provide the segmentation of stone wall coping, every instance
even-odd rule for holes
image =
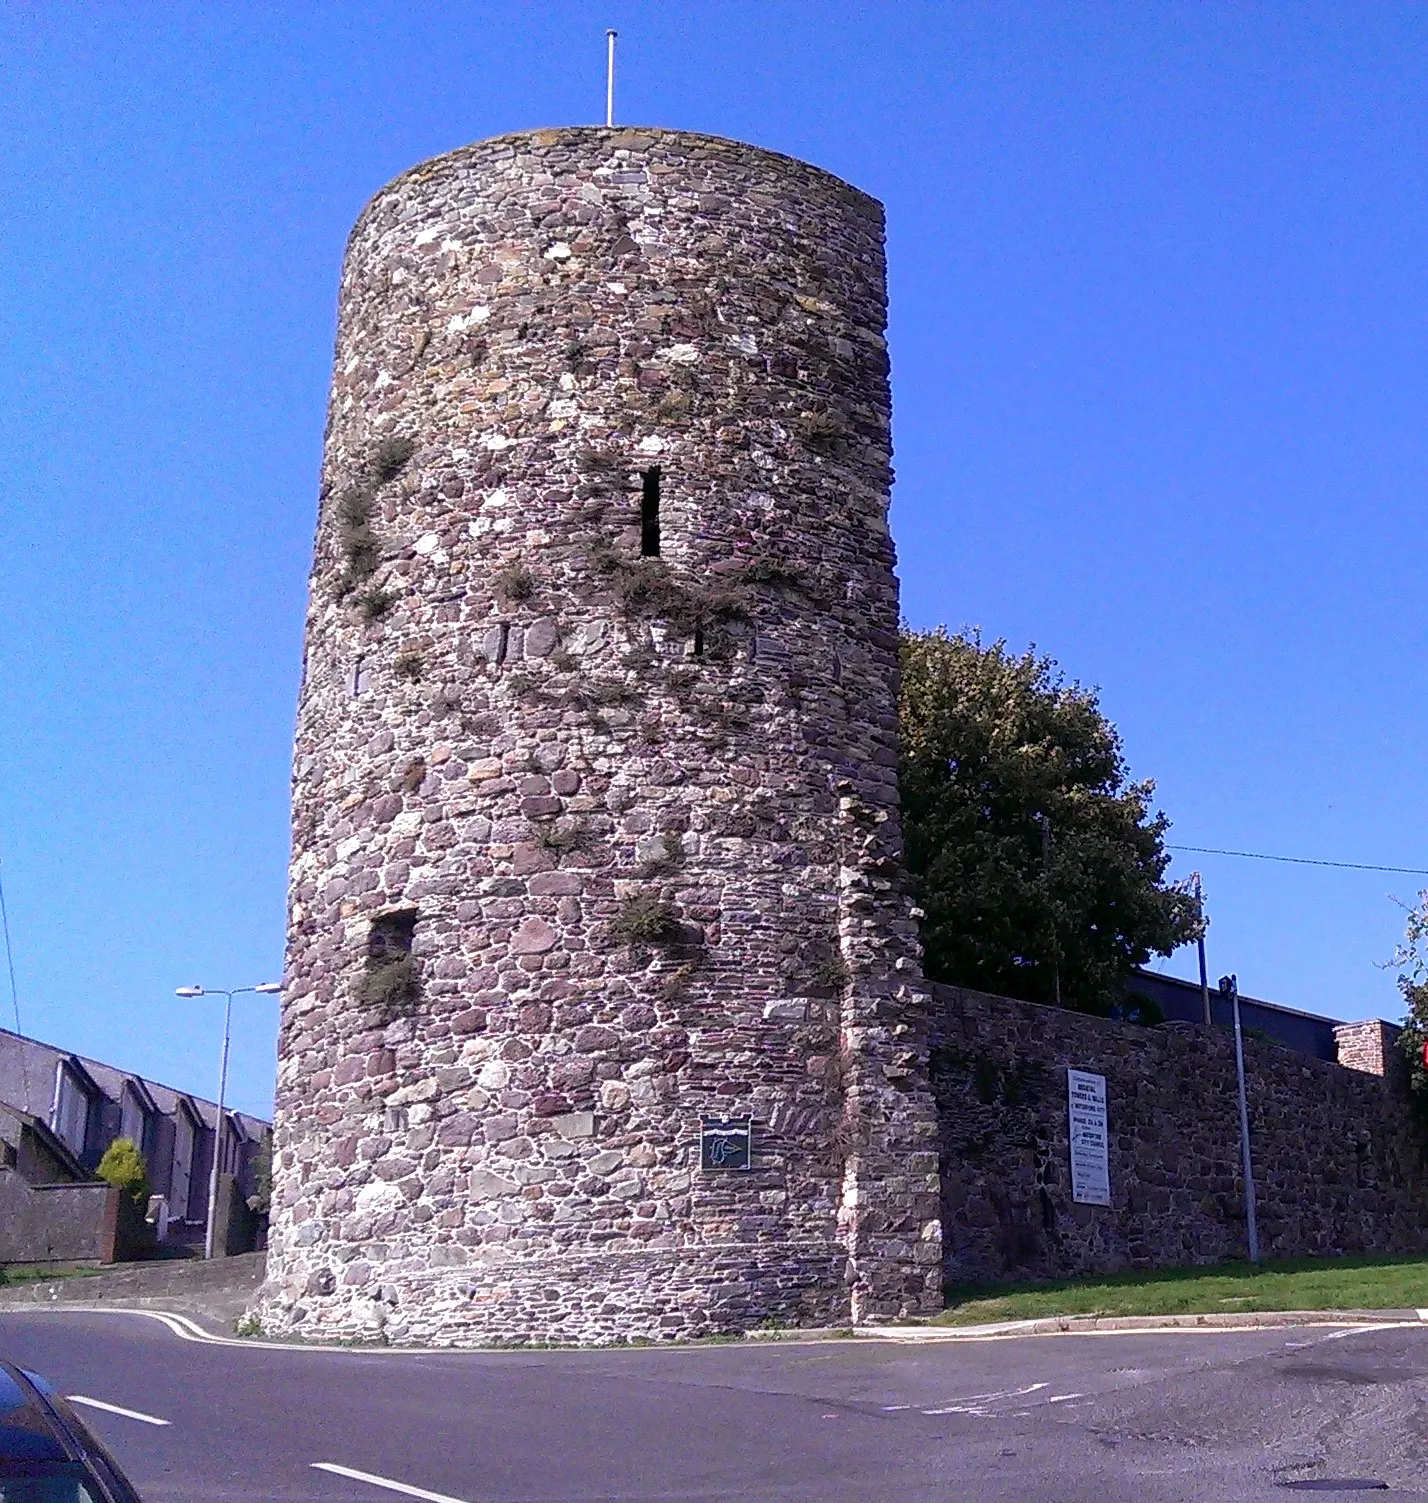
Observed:
[[[1038,1012],[1076,1020],[1081,1023],[1129,1033],[1132,1029],[1149,1038],[1167,1032],[1184,1037],[1225,1037],[1229,1031],[1223,1027],[1184,1020],[1171,1020],[1149,1027],[1126,1020],[1079,1012],[1072,1009],[984,992],[947,983],[929,982],[928,986],[936,1001],[943,1002],[955,996],[967,996],[993,1005],[1032,1009]],[[1365,1019],[1335,1026],[1336,1034],[1343,1030],[1361,1030],[1374,1023],[1395,1034],[1402,1031],[1398,1025],[1379,1019]],[[1246,1037],[1248,1045],[1267,1045],[1291,1054],[1299,1053],[1290,1046],[1273,1039]],[[1306,1054],[1301,1056],[1305,1063],[1339,1069],[1348,1069],[1339,1061],[1318,1059]],[[1318,1014],[1303,1014],[1318,1018]]]

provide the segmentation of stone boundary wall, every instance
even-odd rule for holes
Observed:
[[[115,1262],[119,1249],[120,1190],[100,1182],[32,1186],[13,1170],[0,1169],[0,1264],[94,1263],[105,1264]]]
[[[1149,1029],[939,985],[931,1071],[939,1105],[944,1271],[949,1282],[1055,1278],[1134,1267],[1170,1267],[1247,1256],[1239,1151],[1233,1035],[1182,1023]],[[1404,1072],[1383,1055],[1387,1075],[1315,1060],[1263,1040],[1244,1040],[1259,1230],[1265,1258],[1428,1251],[1428,1205],[1420,1127],[1411,1107]],[[1112,1205],[1074,1205],[1070,1190],[1066,1068],[1102,1073],[1107,1081]]]

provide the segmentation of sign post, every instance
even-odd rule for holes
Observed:
[[[1070,1160],[1072,1196],[1074,1203],[1109,1206],[1111,1202],[1108,1149],[1107,1091],[1104,1075],[1067,1068]]]

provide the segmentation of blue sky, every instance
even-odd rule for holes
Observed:
[[[1427,868],[1423,612],[1428,306],[1424,145],[1428,117],[1428,9],[1391,0],[1277,3],[655,3],[12,4],[0,13],[0,848],[25,1030],[208,1095],[217,1075],[219,1004],[179,1002],[176,984],[243,985],[277,976],[281,964],[289,754],[339,260],[352,219],[383,182],[423,157],[502,130],[600,119],[605,26],[621,30],[619,119],[742,137],[814,161],[880,197],[889,211],[897,482],[894,512],[907,617],[1036,644],[1101,693],[1137,776],[1153,776],[1181,843]],[[1388,957],[1420,879],[1184,856],[1206,874],[1212,975],[1236,969],[1247,992],[1346,1017],[1398,1014]],[[239,1008],[231,1094],[248,1110],[270,1104],[276,1011],[266,998]]]

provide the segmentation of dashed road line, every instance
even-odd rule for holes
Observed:
[[[1072,1393],[1068,1394],[1058,1395],[1048,1397],[1045,1402],[1049,1404],[1058,1404],[1072,1401],[1084,1398],[1086,1396],[1081,1393]]]
[[[80,1394],[71,1394],[66,1397],[70,1403],[85,1406],[133,1420],[156,1426],[169,1426],[171,1421]]]
[[[458,1499],[450,1495],[439,1493],[378,1475],[368,1473],[332,1462],[316,1462],[309,1464],[312,1468],[362,1482],[410,1497],[426,1500],[430,1503],[466,1503],[466,1500]]]

